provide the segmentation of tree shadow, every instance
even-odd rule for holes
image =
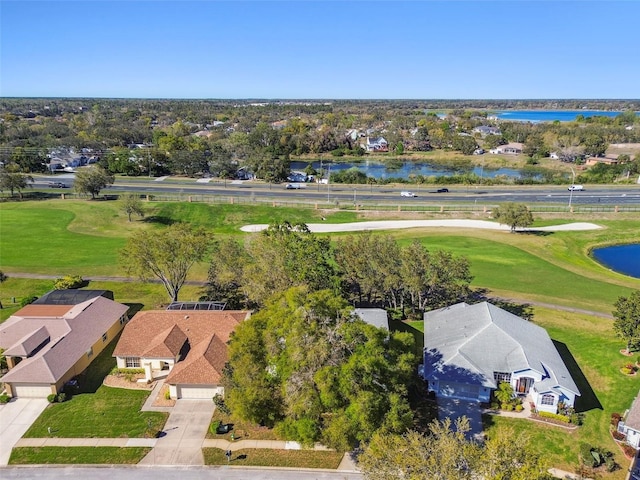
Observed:
[[[508,299],[494,298],[489,297],[489,289],[479,288],[472,292],[467,299],[468,302],[472,302],[474,303],[486,301],[500,308],[524,319],[528,321],[533,321],[534,315],[533,306],[526,303],[520,303],[514,302]]]
[[[145,223],[150,223],[159,224],[167,226],[169,226],[177,222],[175,220],[165,216],[159,216],[153,215],[143,218],[141,221]]]
[[[580,413],[595,409],[603,410],[603,407],[589,383],[566,344],[552,339],[553,343],[566,366],[580,392],[580,396],[576,398],[574,407],[576,412]]]

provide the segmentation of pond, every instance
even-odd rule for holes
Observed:
[[[478,176],[486,178],[493,178],[501,176],[513,178],[521,178],[525,176],[537,177],[537,174],[529,174],[517,169],[506,168],[492,169],[469,165],[461,168],[449,167],[420,162],[402,161],[395,163],[379,163],[366,160],[361,162],[324,162],[321,167],[321,161],[306,162],[302,161],[291,161],[291,169],[295,171],[303,171],[309,163],[318,171],[322,169],[326,172],[329,166],[332,173],[353,168],[357,169],[370,177],[377,179],[399,178],[409,180],[413,175],[432,176],[437,177],[468,173],[474,173]]]
[[[619,245],[594,249],[592,252],[593,258],[600,263],[613,270],[620,273],[640,279],[640,242],[639,244]]]

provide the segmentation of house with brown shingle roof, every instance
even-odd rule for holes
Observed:
[[[629,410],[624,414],[624,420],[618,423],[617,430],[624,435],[627,443],[637,449],[640,449],[640,393],[634,400]]]
[[[248,311],[156,310],[138,312],[126,326],[113,353],[119,368],[143,368],[148,382],[167,374],[165,382],[169,385],[171,398],[211,398],[216,394],[223,394],[224,390],[221,384],[222,372],[227,359],[227,343],[236,326],[251,315]]]
[[[0,348],[4,348],[9,370],[0,380],[5,386],[10,396],[43,398],[61,392],[66,382],[84,371],[87,367],[122,329],[128,319],[127,315],[128,307],[96,293],[93,298],[82,297],[83,301],[77,304],[32,304],[25,306],[0,325]]]

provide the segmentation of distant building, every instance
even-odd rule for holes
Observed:
[[[388,143],[384,137],[379,137],[375,138],[367,137],[364,147],[367,152],[389,152]]]

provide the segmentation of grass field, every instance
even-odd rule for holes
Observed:
[[[116,447],[20,447],[12,449],[9,465],[44,464],[136,464],[152,449],[145,447],[128,447],[124,448]]]
[[[223,450],[215,448],[203,448],[203,452],[205,465],[221,465],[246,466],[282,467],[295,468],[311,468],[336,469],[344,455],[342,452],[305,450],[281,450],[259,449],[242,449],[234,452],[229,463]]]

